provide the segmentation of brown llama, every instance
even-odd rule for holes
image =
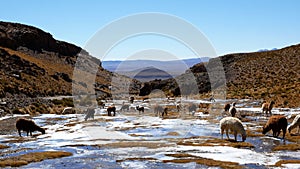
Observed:
[[[271,116],[263,128],[262,134],[266,134],[268,131],[272,130],[273,134],[273,137],[278,137],[282,129],[283,133],[283,139],[284,139],[286,132],[288,123],[286,117],[285,117],[282,115],[274,115],[272,116]]]
[[[229,111],[229,110],[231,106],[228,102],[226,105],[225,103],[224,109],[225,111]]]
[[[199,103],[199,106],[198,106],[201,111],[203,111],[204,114],[208,114],[209,112],[209,108],[210,110],[211,104],[209,103]]]
[[[273,107],[273,106],[275,103],[276,102],[272,101],[269,103],[264,102],[262,105],[262,113],[264,114],[265,111],[266,115],[268,115],[268,111],[270,115],[272,115],[271,111]]]
[[[237,112],[237,111],[235,107],[236,103],[234,102],[230,108],[229,111],[232,117],[235,117],[235,115]]]
[[[16,121],[16,127],[18,131],[20,137],[21,136],[22,138],[21,134],[21,130],[26,131],[27,133],[27,137],[29,134],[30,132],[30,136],[32,136],[32,132],[36,131],[40,131],[43,134],[45,134],[45,129],[42,128],[38,126],[31,120],[23,118],[21,118]]]
[[[116,107],[114,106],[110,106],[107,108],[108,116],[112,116],[111,112],[112,113],[113,112],[114,113],[113,116],[115,116],[116,112]]]
[[[140,115],[141,112],[144,113],[144,107],[140,106],[136,106],[136,110],[138,110]]]
[[[162,115],[163,118],[165,114],[166,116],[168,112],[168,108],[166,106],[163,110]]]
[[[232,107],[229,103],[225,104],[224,109],[226,113],[228,111],[231,115],[232,117],[236,117],[235,116],[237,112],[236,107],[235,108],[236,103],[234,102],[232,103]]]

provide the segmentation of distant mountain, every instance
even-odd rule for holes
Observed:
[[[154,77],[153,81],[155,78],[155,70],[160,70],[166,72],[172,76],[177,76],[183,73],[192,66],[199,63],[203,62],[207,62],[209,59],[208,57],[204,57],[202,58],[196,58],[180,60],[163,61],[153,60],[136,60],[114,61],[102,61],[102,64],[103,68],[107,69],[107,70],[131,77],[133,78],[132,74],[137,74],[138,72],[150,67],[155,69],[151,69],[154,71],[147,71],[149,74],[149,72],[153,72],[154,74],[149,75]]]
[[[261,49],[256,52],[265,52],[270,51],[277,50],[277,48],[272,48],[274,49]]]
[[[145,82],[157,79],[165,80],[166,79],[173,78],[173,75],[163,70],[153,67],[146,67],[144,68],[138,69],[133,71],[123,72],[121,73],[124,75],[142,82]]]

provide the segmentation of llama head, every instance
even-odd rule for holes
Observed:
[[[270,129],[270,127],[266,125],[267,126],[263,126],[263,129],[262,134],[266,134]]]
[[[246,134],[242,134],[242,141],[244,142],[246,139]]]
[[[39,128],[38,131],[39,131],[43,134],[45,134],[45,129],[41,128]]]

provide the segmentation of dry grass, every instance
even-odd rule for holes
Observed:
[[[281,160],[275,163],[276,168],[277,167],[282,167],[282,164],[300,164],[300,160]]]
[[[0,144],[0,149],[5,149],[10,147],[5,145]]]
[[[172,136],[179,136],[180,134],[176,132],[170,132],[165,135]]]
[[[296,151],[300,150],[300,144],[286,144],[284,145],[279,145],[273,148],[273,151],[287,150],[288,151]]]
[[[248,142],[237,142],[231,139],[229,140],[214,138],[210,138],[212,139],[205,140],[199,141],[201,142],[194,140],[184,140],[178,143],[178,145],[198,146],[228,146],[236,148],[254,148],[254,145]]]
[[[0,167],[7,167],[5,166],[18,167],[24,165],[26,165],[32,162],[37,162],[42,161],[46,159],[51,159],[65,157],[70,156],[73,154],[69,152],[59,151],[48,151],[46,152],[38,152],[30,153],[14,157],[10,157],[5,159],[1,159],[0,162]]]
[[[300,142],[300,135],[293,135],[289,134],[287,135],[286,135],[285,139],[291,142],[294,142],[299,144]]]
[[[247,137],[260,137],[265,136],[262,134],[262,130],[261,129],[253,130],[247,129],[249,130],[246,130]]]
[[[220,167],[226,169],[237,169],[244,168],[238,164],[239,163],[225,161],[221,161],[205,158],[195,156],[188,154],[166,154],[167,156],[176,157],[174,158],[178,158],[177,159],[169,160],[163,160],[164,163],[186,163],[195,162],[195,163],[207,166],[216,167]]]
[[[136,137],[153,137],[153,135],[149,135],[148,133],[148,135],[142,134],[133,133],[128,135],[131,135],[129,136]]]

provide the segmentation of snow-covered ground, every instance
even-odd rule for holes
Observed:
[[[189,118],[167,118],[155,117],[149,105],[148,111],[141,115],[134,111],[124,112],[117,112],[117,116],[113,117],[107,117],[105,109],[96,109],[95,120],[84,121],[84,114],[59,115],[45,114],[32,118],[36,123],[46,129],[46,134],[42,135],[37,135],[35,139],[24,137],[22,141],[15,141],[20,139],[17,133],[10,135],[0,135],[0,141],[10,146],[9,150],[16,150],[27,147],[26,151],[14,151],[3,150],[1,158],[7,157],[33,151],[60,150],[73,152],[73,156],[60,159],[47,160],[23,166],[23,168],[37,168],[41,167],[46,168],[61,168],[63,163],[65,167],[72,166],[72,168],[150,168],[208,168],[207,166],[191,163],[176,164],[174,163],[163,163],[163,160],[171,160],[176,157],[166,156],[169,154],[186,153],[193,156],[211,159],[221,161],[227,161],[239,163],[241,165],[256,168],[273,165],[278,161],[284,159],[300,159],[300,151],[271,151],[268,146],[272,146],[289,143],[277,138],[265,137],[253,137],[247,138],[246,142],[252,143],[256,148],[236,148],[228,146],[200,146],[182,145],[176,144],[184,139],[205,137],[208,138],[220,138],[218,121],[224,114],[215,114],[211,113],[205,116],[201,113],[197,113],[193,116],[186,112],[184,113],[189,115]],[[243,124],[246,126],[256,126],[258,121],[266,122],[267,118],[260,113],[262,109],[255,107],[243,107],[246,105],[242,103],[237,105],[238,111],[255,114],[248,119],[252,120]],[[285,114],[288,118],[296,114],[300,114],[300,109],[285,109],[275,108],[272,114]],[[284,164],[283,166],[287,168],[300,168],[300,164]],[[185,100],[186,103],[198,103],[203,102],[198,100]],[[125,160],[129,158],[134,158],[155,159],[153,160]],[[255,129],[255,127],[245,127],[249,130]],[[0,121],[10,117],[0,117]],[[219,104],[224,104],[224,101],[220,101]],[[264,145],[269,148],[264,149]],[[263,149],[259,149],[260,145]]]

